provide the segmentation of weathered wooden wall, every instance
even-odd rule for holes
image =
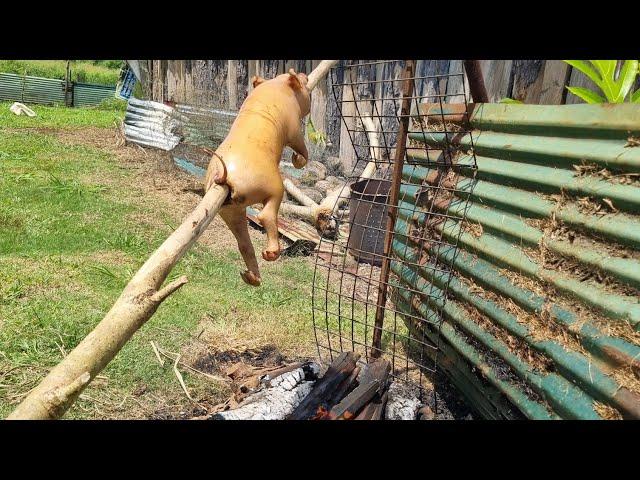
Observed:
[[[251,89],[250,80],[254,74],[270,78],[293,68],[297,71],[308,73],[318,64],[318,60],[142,60],[144,92],[153,100],[204,105],[233,110],[238,109]],[[582,101],[568,92],[566,86],[593,86],[586,77],[560,60],[482,60],[481,65],[490,101],[494,103],[507,96],[530,104],[553,104],[578,103]],[[340,108],[333,99],[336,94],[341,100],[350,100],[351,88],[335,88],[329,78],[319,84],[314,92],[310,117],[316,129],[325,133],[329,142],[326,154],[339,156],[346,161],[353,160],[363,147],[352,148],[348,127],[355,120],[348,118],[358,110],[367,112],[373,108],[382,113],[393,107],[394,102],[377,102],[375,106],[370,102],[342,103],[343,122],[340,118]],[[465,98],[470,101],[467,79],[462,74],[462,60],[418,60],[416,70],[418,75],[429,78],[420,83],[418,93],[425,97],[423,101],[463,102]],[[355,81],[388,79],[399,73],[401,65],[379,64],[357,70],[359,77]],[[395,85],[378,83],[370,86],[360,84],[356,90],[360,98],[398,98],[399,92]],[[339,84],[344,81],[344,70],[339,66],[333,73]],[[363,144],[367,142],[359,132],[355,142]]]

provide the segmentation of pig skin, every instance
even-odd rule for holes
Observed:
[[[230,196],[220,210],[220,215],[236,238],[239,250],[248,269],[241,273],[242,280],[251,285],[259,287],[261,279],[253,246],[249,235],[245,207],[261,202],[264,206],[258,217],[267,234],[267,245],[261,256],[268,261],[275,261],[280,255],[277,224],[278,213],[284,191],[283,181],[279,169],[279,164],[284,148],[288,146],[293,149],[292,162],[297,169],[307,164],[308,155],[303,136],[301,121],[310,112],[310,93],[307,87],[306,74],[290,71],[267,81],[259,77],[253,77],[253,89],[244,102],[227,136],[215,152],[209,164],[205,181],[206,190],[217,184],[227,184],[230,190]]]

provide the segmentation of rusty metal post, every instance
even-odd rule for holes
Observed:
[[[411,103],[413,92],[415,72],[415,60],[406,60],[403,76],[404,80],[402,90],[403,97],[401,109],[399,130],[398,132],[389,202],[387,224],[384,243],[384,251],[379,284],[375,320],[375,324],[372,341],[371,357],[378,358],[381,354],[382,329],[384,320],[388,281],[390,268],[390,259],[393,235],[396,221],[398,199],[405,154]]]
[[[68,59],[66,63],[65,86],[64,88],[65,92],[65,104],[68,108],[73,106],[73,88],[71,83],[71,79],[70,62]]]
[[[471,96],[474,103],[488,103],[489,100],[479,60],[464,60],[464,67],[468,78]]]

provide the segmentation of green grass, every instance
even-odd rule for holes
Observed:
[[[31,388],[101,320],[136,270],[172,229],[164,222],[155,225],[156,218],[167,218],[176,226],[181,220],[164,197],[144,199],[133,178],[133,170],[124,168],[112,154],[91,147],[65,144],[53,135],[21,127],[76,128],[86,126],[111,127],[118,111],[35,107],[39,117],[32,119],[5,114],[5,103],[0,108],[0,154],[0,330],[0,418],[6,417],[23,394]],[[131,395],[138,385],[145,384],[149,391],[138,401],[158,406],[161,398],[187,409],[190,404],[183,394],[170,366],[160,367],[149,344],[152,339],[166,349],[177,352],[189,345],[204,327],[214,338],[243,340],[247,345],[272,343],[289,352],[304,352],[312,343],[310,293],[313,271],[307,258],[284,258],[263,267],[264,286],[256,289],[245,285],[237,274],[242,267],[240,254],[233,248],[213,251],[204,244],[196,244],[177,265],[169,280],[185,273],[190,282],[169,298],[102,373],[108,380],[94,381],[68,413],[67,418],[126,417],[142,415]],[[198,398],[220,399],[229,393],[214,381],[182,371],[191,393]],[[142,216],[150,222],[138,221]]]
[[[71,61],[71,80],[76,82],[101,84],[108,85],[113,85],[117,84],[120,69],[122,65],[122,61],[114,60],[100,60],[96,61],[89,60]],[[61,79],[65,79],[66,75],[66,60],[0,60],[0,72],[48,78]]]
[[[13,102],[0,102],[0,128],[59,128],[64,129],[69,128],[88,127],[111,128],[123,118],[126,107],[126,102],[114,98],[93,107],[69,108],[63,108],[55,106],[28,105],[38,115],[34,117],[29,117],[25,115],[16,115],[8,109]]]

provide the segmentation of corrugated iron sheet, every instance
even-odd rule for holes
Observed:
[[[429,215],[447,212],[461,216],[459,199],[470,198],[465,225],[449,222],[435,225],[447,240],[460,239],[458,253],[434,247],[430,254],[443,260],[457,273],[448,290],[451,298],[444,302],[440,341],[442,351],[438,363],[478,412],[486,418],[510,418],[514,406],[530,419],[555,419],[640,418],[640,181],[640,105],[567,105],[557,106],[486,104],[471,106],[471,134],[463,136],[435,131],[410,133],[409,140],[427,144],[435,155],[450,142],[457,146],[456,162],[450,167],[457,175],[455,198],[433,203],[436,212],[413,213],[436,168],[419,155],[409,156],[402,175],[408,180],[422,182],[425,188],[402,188],[394,252],[401,258],[419,263],[429,260],[414,258],[418,250],[407,234],[424,223]],[[426,293],[412,298],[398,290],[399,307],[431,319],[431,310],[441,306],[443,279],[426,268],[407,267],[397,262],[391,266],[399,281]],[[406,322],[413,333],[437,339],[437,325],[419,326]],[[470,149],[475,153],[478,169],[476,178],[463,177],[468,170],[455,167],[471,160]],[[461,106],[445,105],[443,111],[449,122],[459,121]],[[424,106],[423,112],[440,113],[439,106]]]
[[[81,83],[74,83],[73,92],[73,105],[79,107],[90,105],[96,105],[109,98],[114,98],[116,90],[115,86]]]
[[[128,103],[124,121],[124,131],[126,140],[138,144],[157,148],[168,151],[176,147],[182,139],[176,132],[179,128],[180,119],[173,108],[162,103],[137,99],[132,97]]]
[[[237,116],[237,112],[197,106],[177,104],[175,108],[183,120],[181,124],[180,132],[185,142],[194,145],[212,148],[217,148],[219,144],[223,141],[230,129],[231,125]]]
[[[0,100],[7,101],[16,101],[23,102],[24,77],[18,75],[5,73],[0,73]]]
[[[0,73],[0,100],[49,105],[63,105],[67,103],[65,97],[65,80],[18,75],[7,73]],[[115,96],[115,86],[72,82],[74,106],[85,106],[99,104],[104,100]]]
[[[65,105],[65,82],[62,80],[18,75],[7,73],[0,73],[0,100],[13,101],[18,101],[24,103],[35,103],[48,105],[57,104]]]

